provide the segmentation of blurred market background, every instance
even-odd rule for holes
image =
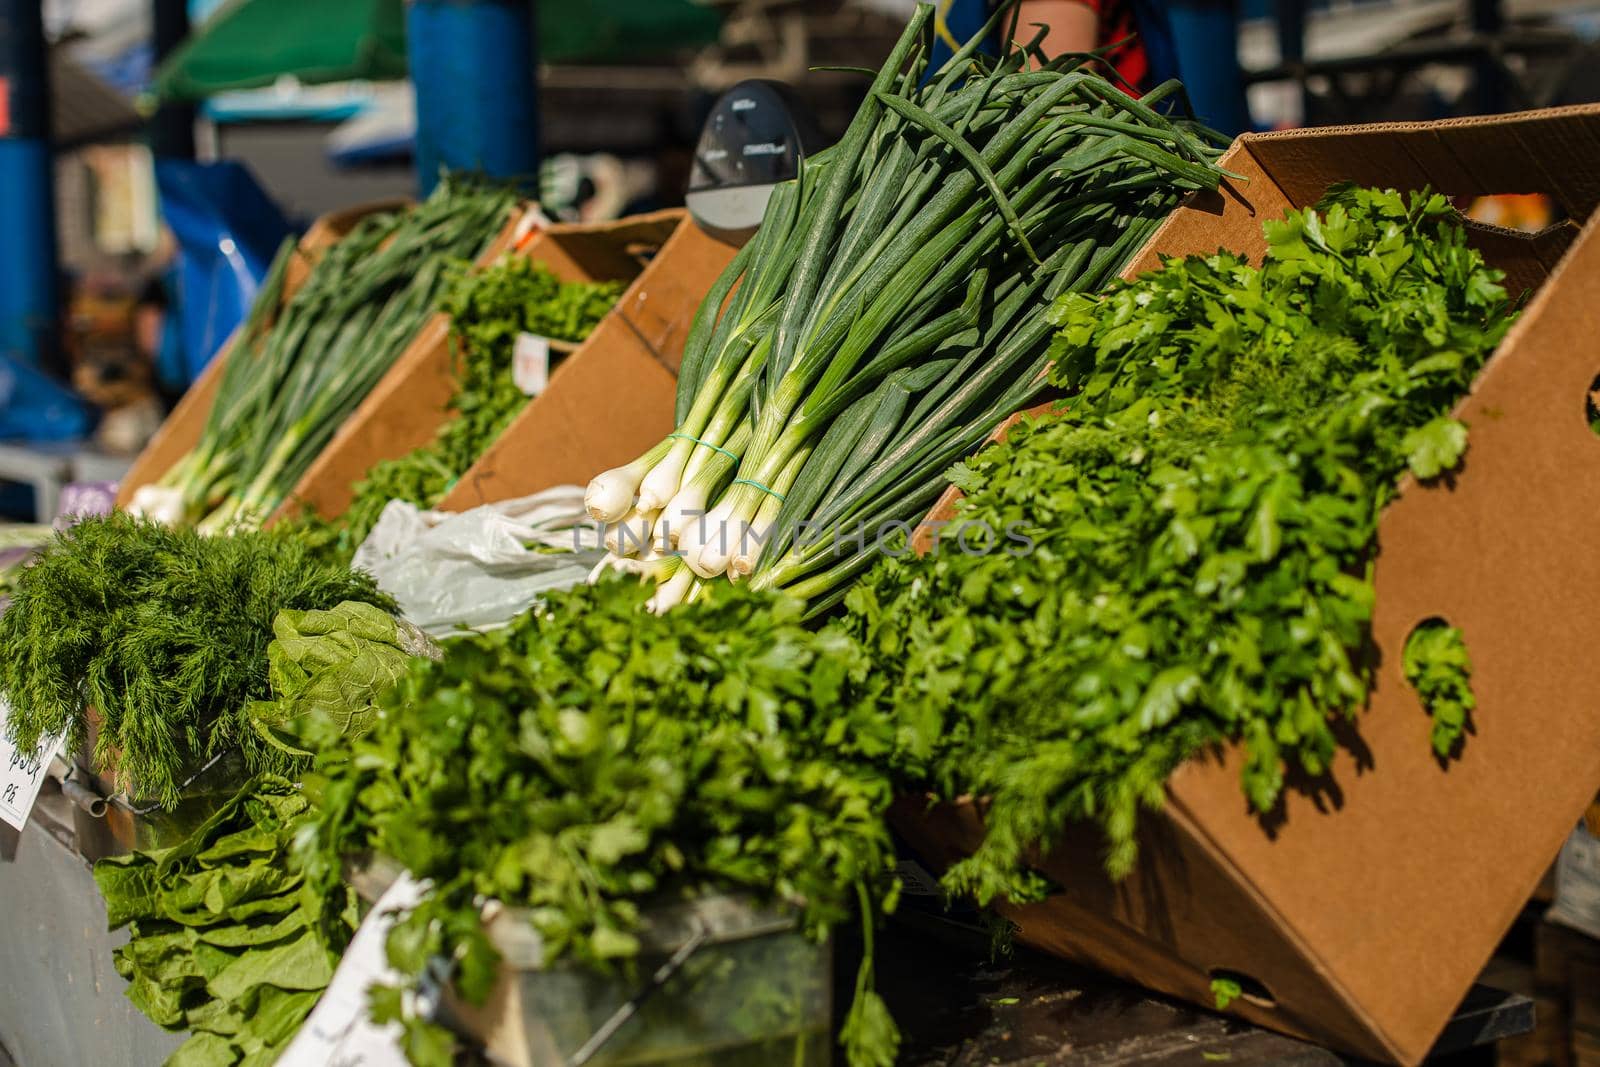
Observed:
[[[420,193],[444,163],[519,178],[552,218],[593,221],[681,203],[701,122],[719,93],[749,77],[792,85],[827,140],[838,134],[859,100],[861,77],[815,67],[875,66],[902,25],[912,0],[477,0],[0,0],[0,515],[50,517],[60,484],[116,478],[239,321],[281,237],[331,209]],[[1210,122],[1226,131],[1493,113],[1600,99],[1600,1],[1572,0],[1188,0],[1169,4],[1183,77]],[[1462,207],[1481,220],[1531,230],[1553,221],[1541,196],[1510,195]]]

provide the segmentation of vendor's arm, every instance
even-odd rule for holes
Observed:
[[[1019,9],[1017,36],[1026,40],[1036,32],[1032,27],[1036,24],[1048,25],[1049,31],[1042,44],[1045,54],[1051,56],[1072,52],[1086,52],[1094,49],[1098,43],[1099,17],[1098,4],[1081,0],[1022,0]]]

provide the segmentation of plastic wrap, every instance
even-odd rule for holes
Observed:
[[[460,513],[425,511],[403,501],[391,501],[354,557],[353,566],[371,573],[382,589],[396,598],[406,618],[432,636],[442,637],[465,628],[482,629],[502,625],[533,606],[543,593],[578,585],[604,555],[597,532],[583,509],[583,488],[562,485],[524,498],[482,506]]]

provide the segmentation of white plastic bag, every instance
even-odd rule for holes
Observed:
[[[596,528],[584,511],[582,487],[560,486],[525,498],[486,505],[460,513],[425,511],[403,501],[391,501],[354,557],[353,567],[372,573],[380,588],[396,598],[406,618],[433,637],[445,637],[464,628],[483,629],[505,624],[535,604],[543,593],[578,585],[604,554]]]

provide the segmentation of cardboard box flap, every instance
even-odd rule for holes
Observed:
[[[1231,250],[1258,264],[1267,251],[1261,223],[1317,201],[1335,181],[1353,180],[1361,184],[1409,191],[1429,187],[1453,197],[1540,192],[1550,196],[1567,218],[1534,235],[1463,220],[1473,245],[1507,276],[1507,288],[1514,293],[1536,290],[1570,247],[1580,227],[1600,203],[1600,104],[1545,111],[1428,123],[1385,124],[1243,135],[1222,158],[1221,165],[1242,178],[1226,180],[1218,191],[1195,194],[1173,213],[1122,275],[1130,278],[1159,267],[1164,258]]]
[[[671,236],[685,215],[681,209],[669,209],[602,224],[556,224],[543,231],[539,258],[557,275],[566,279],[597,279],[632,278],[640,272],[642,258],[654,254]]]
[[[1254,155],[1243,137],[1237,140],[1220,159],[1219,166],[1242,177],[1239,181],[1225,180],[1218,190],[1193,194],[1167,217],[1151,238],[1120,275],[1126,280],[1160,268],[1167,258],[1212,254],[1223,248],[1241,255],[1256,264],[1262,261],[1268,248],[1261,228],[1264,220],[1280,218],[1296,204],[1287,198]]]
[[[692,320],[711,285],[730,261],[735,250],[728,244],[704,231],[690,219],[685,219],[657,254],[664,264],[662,269],[652,271],[625,296],[619,307],[621,317],[659,362],[676,377]]]
[[[1314,203],[1330,184],[1330,175],[1368,185],[1417,190],[1427,185],[1452,197],[1515,193],[1540,193],[1550,196],[1568,219],[1586,220],[1600,204],[1600,103],[1498,116],[1484,116],[1428,123],[1394,123],[1245,135],[1241,139],[1280,189],[1297,204]]]
[[[1514,297],[1536,291],[1556,268],[1576,240],[1581,228],[1577,223],[1565,219],[1535,234],[1531,234],[1468,222],[1469,241],[1489,262],[1505,273],[1505,288]]]

